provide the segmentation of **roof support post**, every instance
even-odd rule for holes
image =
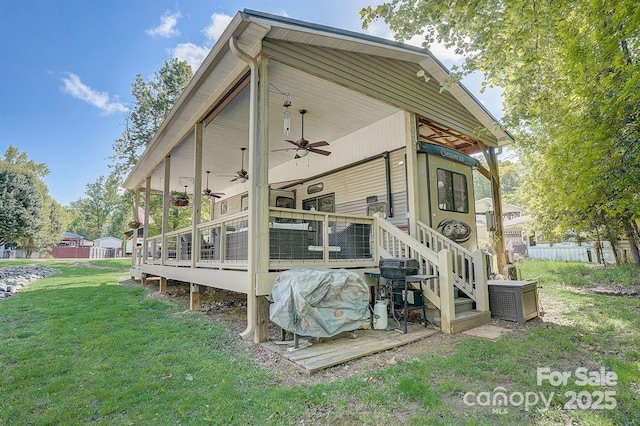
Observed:
[[[169,230],[168,221],[169,217],[170,175],[170,156],[166,156],[164,160],[164,176],[163,199],[162,220],[161,235],[162,233],[161,252],[162,253],[161,260],[161,265],[164,265],[167,255],[167,247],[166,234]]]
[[[419,218],[419,206],[420,198],[418,180],[418,173],[417,166],[418,162],[416,146],[417,137],[417,127],[416,114],[405,111],[405,121],[406,153],[407,187],[409,222],[409,235],[413,236],[417,236],[417,221]]]
[[[147,176],[145,183],[145,197],[143,225],[143,263],[147,262],[148,255],[147,240],[149,236],[150,206],[151,181],[151,177]],[[136,220],[139,220],[138,216],[138,212],[136,212]]]
[[[247,339],[254,334],[254,340],[258,340],[257,324],[258,320],[258,297],[256,296],[257,278],[260,263],[258,250],[260,246],[257,241],[259,229],[261,223],[259,198],[263,176],[268,173],[267,154],[261,154],[257,151],[262,148],[261,152],[269,149],[267,145],[258,143],[258,94],[259,68],[257,60],[240,49],[236,38],[232,36],[229,41],[230,50],[240,59],[249,65],[251,78],[250,85],[249,132],[249,157],[248,172],[249,176],[248,195],[249,202],[248,219],[248,272],[250,283],[247,298],[247,328],[240,335],[243,339]],[[262,167],[267,167],[263,172]]]
[[[201,221],[202,170],[203,150],[203,134],[204,128],[203,123],[199,122],[194,125],[194,180],[192,202],[192,222],[191,255],[191,266],[195,269],[200,253],[200,239],[197,227]]]
[[[138,228],[132,230],[132,267],[134,267],[138,264],[137,253],[137,248]],[[135,220],[137,220],[138,211],[139,203],[140,189],[141,188],[137,187],[134,192],[134,201],[133,205],[134,215]]]
[[[500,184],[499,169],[496,148],[491,147],[487,149],[483,144],[482,146],[483,154],[487,162],[489,170],[489,175],[492,191],[492,201],[495,218],[496,228],[494,235],[494,239],[497,261],[497,272],[504,275],[504,268],[506,264],[506,256],[504,242],[503,213],[502,208]]]
[[[254,266],[254,272],[251,285],[257,292],[257,286],[260,281],[260,277],[268,273],[269,267],[269,236],[269,189],[268,178],[269,166],[268,162],[269,156],[269,80],[268,75],[269,59],[265,56],[261,56],[258,61],[259,69],[257,116],[257,140],[252,155],[251,150],[249,158],[254,160],[254,164],[250,166],[254,177],[250,181],[249,187],[254,191],[249,195],[250,205],[250,213],[254,211],[249,232],[253,232],[250,244],[252,244],[250,258]],[[259,343],[268,341],[269,304],[265,296],[256,296],[256,322],[254,334],[254,342]]]

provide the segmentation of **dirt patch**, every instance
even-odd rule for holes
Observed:
[[[586,290],[594,294],[606,295],[615,296],[640,297],[640,288],[633,287],[629,287],[618,285],[609,285],[605,286],[601,285],[597,285]]]
[[[540,316],[544,319],[545,322],[549,322],[565,326],[571,326],[575,325],[573,320],[569,319],[566,314],[570,312],[570,309],[563,302],[552,296],[544,293],[538,292]]]

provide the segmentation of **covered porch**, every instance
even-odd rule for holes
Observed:
[[[448,73],[428,51],[358,34],[246,10],[235,16],[159,129],[124,184],[136,192],[134,211],[144,206],[143,239],[133,254],[131,274],[136,277],[159,276],[161,292],[168,278],[191,283],[192,309],[198,305],[199,286],[209,286],[248,294],[247,329],[241,334],[262,343],[267,337],[268,295],[278,272],[293,268],[350,268],[362,276],[376,268],[380,257],[413,257],[421,261],[421,274],[438,274],[425,291],[441,310],[444,329],[454,330],[454,286],[469,294],[482,312],[488,312],[486,293],[486,260],[481,253],[462,248],[429,227],[425,192],[420,180],[426,178],[416,151],[418,141],[432,141],[464,153],[485,152],[492,159],[498,147],[511,139],[467,91],[457,86],[443,93],[440,88]],[[300,187],[291,204],[284,207],[271,199],[271,191],[292,188],[297,184],[382,157],[389,168],[390,152],[401,160],[393,164],[398,180],[386,183],[386,193],[378,196],[386,207],[377,216],[367,206],[369,176],[357,175],[341,183],[342,193],[336,193],[331,205],[321,204],[333,191],[327,187],[314,194]],[[189,205],[177,211],[170,203],[172,191],[185,191]],[[161,214],[154,232],[149,224],[153,197],[161,199]],[[189,223],[176,226],[178,212],[189,212]],[[325,142],[320,153],[306,147],[303,142]],[[393,208],[392,201],[403,200],[404,208]],[[312,198],[318,202],[316,209],[306,202]],[[498,171],[485,170],[491,177]]]

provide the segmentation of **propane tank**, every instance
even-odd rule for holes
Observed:
[[[374,329],[381,330],[386,329],[388,325],[387,308],[387,300],[377,300],[374,306]]]

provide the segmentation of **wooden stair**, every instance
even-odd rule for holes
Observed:
[[[455,333],[481,326],[488,323],[491,318],[491,312],[480,312],[473,308],[473,300],[462,297],[454,298],[455,310],[455,317],[451,322],[451,332]],[[439,310],[432,303],[427,303],[427,319],[432,323],[440,327],[441,325],[440,314]]]

